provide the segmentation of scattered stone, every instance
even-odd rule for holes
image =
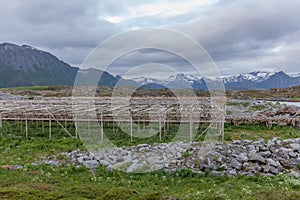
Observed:
[[[103,166],[107,167],[108,166],[111,164],[105,160],[101,160],[99,163]]]
[[[300,178],[300,173],[295,171],[291,171],[289,174],[290,176],[294,176],[295,177]]]
[[[225,173],[230,176],[236,176],[237,175],[237,171],[233,169],[229,170],[228,169]]]
[[[65,154],[68,159],[77,165],[82,165],[92,170],[96,169],[100,165],[110,169],[117,169],[132,173],[137,172],[142,172],[158,170],[163,168],[165,171],[174,172],[181,169],[186,168],[198,173],[207,173],[208,170],[212,175],[223,175],[234,176],[239,174],[252,176],[258,173],[265,176],[272,176],[288,170],[292,176],[300,176],[300,172],[297,166],[300,161],[300,138],[296,139],[290,139],[281,141],[275,138],[266,142],[261,140],[257,141],[245,140],[241,141],[237,140],[227,144],[217,143],[215,147],[209,150],[204,154],[200,150],[201,144],[195,143],[185,143],[181,142],[175,143],[171,143],[141,144],[137,146],[108,149],[91,154],[77,150]],[[59,166],[65,163],[58,161],[52,158],[44,158],[44,163],[53,166]]]
[[[300,152],[300,144],[296,143],[291,143],[290,146],[293,150],[294,151]]]
[[[59,161],[53,160],[46,160],[45,159],[44,164],[49,165],[52,167],[58,167],[63,165],[63,163]]]
[[[292,158],[298,157],[297,156],[297,154],[292,151],[291,151],[287,154]]]
[[[99,166],[99,162],[95,160],[88,160],[84,162],[83,163],[83,164],[86,168],[91,169],[95,169]]]
[[[244,163],[244,162],[248,162],[249,158],[248,159],[247,153],[241,153],[239,156],[240,161]]]
[[[265,158],[267,158],[271,156],[273,154],[269,151],[261,151],[263,152],[259,152],[258,154]]]
[[[13,171],[21,169],[23,169],[23,166],[21,165],[2,165],[1,168],[8,170]]]
[[[253,151],[249,151],[251,152],[248,154],[250,162],[251,161],[257,161],[261,163],[266,163],[266,162],[265,158],[258,154],[257,154],[255,150],[251,150]]]

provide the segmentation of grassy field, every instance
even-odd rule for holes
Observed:
[[[273,125],[272,127],[268,127],[262,124],[244,124],[242,123],[238,126],[233,126],[228,123],[225,123],[224,130],[224,137],[225,141],[240,140],[246,139],[255,140],[263,139],[266,140],[272,139],[276,137],[280,139],[296,138],[300,137],[300,131],[297,127],[278,125]],[[114,124],[110,123],[104,123],[104,134],[117,146],[129,146],[143,143],[170,142],[174,138],[179,126],[178,124],[170,124],[166,131],[162,127],[162,140],[159,139],[159,133],[148,138],[139,138],[133,137],[133,141],[130,141],[130,135],[124,132]],[[15,121],[3,121],[2,128],[0,128],[0,136],[8,137],[12,136],[25,137],[25,122]],[[49,125],[46,121],[43,126],[41,122],[34,122],[28,121],[28,134],[30,138],[41,137],[49,137]],[[69,138],[69,136],[56,122],[52,122],[52,132],[51,137],[56,139],[63,138]],[[193,131],[196,132],[196,141],[202,141],[205,135],[198,137],[197,135],[207,128],[207,124],[203,124],[197,128],[199,129]],[[72,123],[62,124],[75,138],[75,125]],[[182,129],[189,133],[189,125],[185,125]],[[143,132],[143,125],[141,124],[140,132]]]
[[[240,176],[234,177],[219,177],[211,175],[208,171],[205,175],[196,174],[188,170],[184,170],[174,173],[169,173],[161,171],[143,174],[128,174],[118,171],[109,171],[100,167],[96,171],[92,172],[83,167],[77,167],[68,161],[66,157],[60,155],[61,152],[69,152],[76,149],[84,150],[84,146],[79,139],[70,139],[64,132],[60,132],[60,128],[53,124],[53,139],[47,139],[47,133],[43,135],[42,130],[39,124],[31,123],[29,131],[30,139],[25,139],[23,134],[20,133],[20,124],[13,122],[5,122],[1,130],[2,136],[0,140],[0,199],[241,199],[300,199],[300,180],[283,174],[275,177],[262,177],[258,175],[253,177]],[[299,130],[290,127],[278,126],[270,128],[259,125],[242,125],[235,127],[225,124],[225,139],[229,141],[233,139],[257,139],[261,137],[265,139],[273,138],[274,136],[282,138],[299,137]],[[43,164],[35,166],[30,163],[42,161],[44,157],[55,156],[59,159],[65,161],[66,164],[60,167],[53,167]],[[6,168],[10,165],[20,165],[25,166],[21,169],[11,171]],[[71,131],[74,129],[71,123],[67,128]],[[120,141],[125,138],[119,138]]]
[[[238,140],[245,140],[243,139],[256,140],[263,139],[266,141],[274,138],[275,137],[282,140],[292,138],[296,138],[300,137],[300,131],[298,128],[290,126],[273,125],[272,127],[268,127],[264,125],[258,124],[241,124],[238,126],[231,126],[230,124],[226,123],[225,122],[224,131],[225,132],[224,137],[225,141]]]
[[[83,167],[76,167],[73,165],[52,168],[46,165],[41,165],[35,166],[30,163],[40,160],[46,156],[56,155],[60,152],[76,149],[84,149],[80,141],[76,139],[59,139],[35,138],[28,140],[18,137],[8,137],[0,140],[0,179],[0,198],[3,199],[232,199],[300,199],[300,180],[283,174],[275,177],[260,177],[259,175],[252,177],[241,176],[233,177],[219,177],[213,176],[208,173],[204,175],[196,174],[188,170],[184,170],[172,174],[161,171],[144,174],[128,174],[117,171],[108,171],[102,168],[98,168],[94,173]],[[13,171],[5,169],[5,166],[13,164],[24,165],[23,169]],[[61,156],[60,159],[67,159]]]

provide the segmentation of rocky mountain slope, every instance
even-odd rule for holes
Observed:
[[[29,46],[25,45],[20,46],[13,44],[8,43],[0,44],[0,87],[32,86],[33,85],[72,85],[77,73],[78,68],[72,67],[68,64],[60,60],[56,57],[47,52],[41,51]]]
[[[247,89],[245,90],[252,89],[261,89],[282,88],[286,88],[300,85],[300,76],[290,76],[282,71],[278,72],[255,71],[253,72],[215,79],[210,79],[206,77],[202,77],[190,75],[186,75],[182,73],[177,74],[176,76],[172,76],[167,80],[162,81],[160,80],[145,78],[136,78],[138,83],[149,84],[153,85],[154,84],[159,84],[164,86],[168,86],[170,88],[184,88],[191,87],[195,89],[207,89],[206,83],[209,82],[219,81],[223,82],[227,89]]]
[[[206,82],[222,81],[227,89],[232,89],[236,90],[243,89],[258,89],[285,88],[300,85],[300,74],[294,74],[290,76],[282,71],[278,72],[273,72],[257,71],[249,73],[215,79],[210,79],[206,77],[202,77],[179,73],[163,80],[148,77],[141,73],[141,77],[136,77],[131,80],[124,79],[120,76],[114,76],[106,72],[92,68],[88,69],[79,70],[79,68],[73,67],[49,53],[44,51],[39,50],[33,47],[26,45],[21,46],[9,43],[0,44],[0,87],[34,86],[37,85],[41,86],[45,85],[49,86],[54,85],[67,85],[72,86],[79,71],[81,83],[83,85],[95,84],[90,80],[95,80],[95,76],[100,77],[98,84],[102,86],[114,86],[121,80],[123,86],[141,86],[146,89],[179,88],[183,89],[187,88],[200,89],[207,89]]]
[[[90,82],[95,76],[102,77],[97,84],[104,86],[113,86],[120,80],[120,76],[114,76],[106,72],[99,70],[90,68],[90,69],[79,70],[79,68],[71,66],[48,52],[42,51],[27,45],[23,45],[21,46],[9,43],[0,44],[0,87],[36,86],[45,86],[60,85],[73,86],[77,74],[79,71],[82,85],[90,84]],[[124,84],[130,85],[133,82],[124,80]]]

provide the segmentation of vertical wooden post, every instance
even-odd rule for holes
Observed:
[[[45,133],[44,120],[43,118],[42,123],[42,133],[44,134]]]
[[[88,134],[90,135],[91,134],[90,123],[90,119],[88,117]]]
[[[53,138],[52,137],[52,132],[51,134],[52,130],[51,132],[52,127],[51,116],[49,116],[49,139]]]
[[[130,131],[131,143],[133,140],[133,125],[132,116],[130,119]]]
[[[22,118],[21,116],[20,124],[20,128],[21,136],[23,134],[23,130],[21,129],[23,129],[22,124]]]
[[[76,121],[75,126],[76,124],[75,129],[75,137],[78,138],[78,133],[79,125],[78,114],[76,111]]]
[[[170,120],[168,116],[167,118],[166,125],[167,129],[166,127],[167,131],[169,131],[169,122],[170,124],[169,120]]]
[[[167,133],[165,132],[167,131],[166,126],[166,120],[164,120],[164,137],[165,137]]]
[[[0,113],[0,128],[2,128],[2,113]]]
[[[2,128],[2,113],[0,113],[0,128]],[[1,130],[1,137],[3,137],[3,134]]]
[[[192,111],[190,114],[190,142],[192,142],[193,129],[192,124],[193,126],[192,121]]]
[[[161,119],[162,121],[161,117],[161,113],[159,113],[159,138],[161,142],[162,136],[161,138],[162,132],[161,128],[162,130],[162,124]]]
[[[222,138],[222,142],[224,142],[224,128],[225,116],[225,112],[226,108],[225,107],[222,114],[221,125],[222,125],[221,130]]]
[[[26,111],[26,116],[25,121],[26,119],[25,124],[26,124],[25,131],[26,138],[28,138],[28,118],[27,113]]]
[[[100,137],[102,142],[104,138],[103,137],[103,133],[104,135],[103,130],[103,116],[101,111],[100,116]]]
[[[112,123],[113,129],[113,134],[115,134],[115,124],[113,118],[112,121],[113,119]]]
[[[140,122],[138,118],[138,125],[137,136],[139,136],[140,132]]]

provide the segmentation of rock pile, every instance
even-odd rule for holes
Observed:
[[[217,143],[214,148],[204,154],[201,150],[201,145],[197,143],[182,143],[182,142],[166,144],[167,143],[152,144],[141,144],[136,146],[120,148],[116,148],[99,152],[94,155],[81,152],[78,150],[68,153],[67,156],[71,161],[85,166],[90,169],[94,169],[101,165],[111,169],[120,169],[129,172],[136,172],[151,171],[162,168],[168,171],[175,171],[184,168],[190,169],[195,172],[202,173],[211,173],[217,175],[227,175],[232,176],[240,174],[251,176],[257,174],[268,176],[272,176],[284,172],[289,172],[293,175],[300,177],[299,169],[300,165],[300,138],[296,139],[279,140],[275,138],[266,142],[262,140],[258,141],[242,140],[244,141],[236,140],[227,144]]]
[[[0,100],[20,100],[24,98],[18,95],[15,95],[3,92],[0,91]]]

